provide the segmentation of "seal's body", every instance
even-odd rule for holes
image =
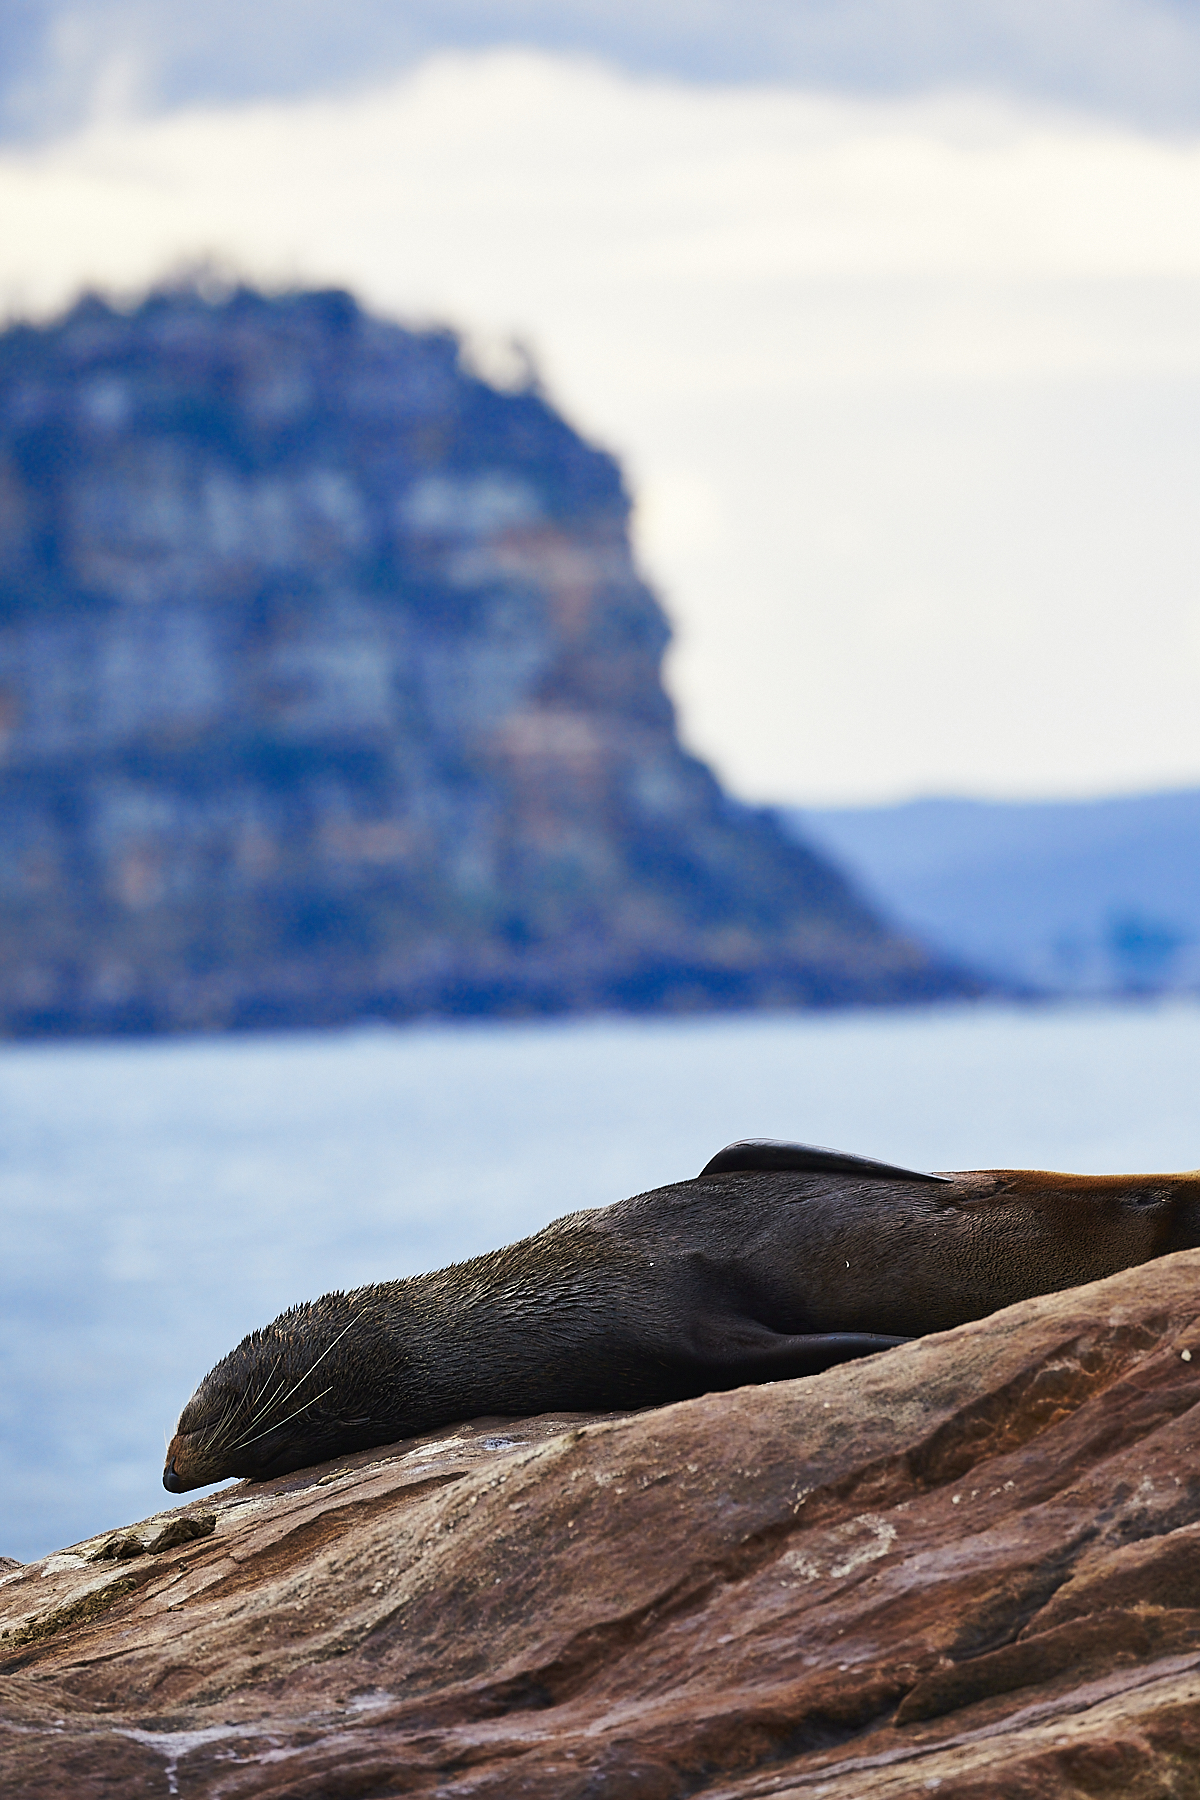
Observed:
[[[978,1171],[935,1177],[802,1146],[747,1143],[722,1151],[697,1178],[564,1218],[512,1246],[433,1273],[334,1294],[291,1310],[247,1338],[211,1372],[185,1407],[167,1455],[164,1485],[176,1493],[231,1476],[262,1478],[476,1416],[637,1408],[754,1382],[800,1376],[980,1317],[1019,1300],[1088,1282],[1200,1241],[1200,1174],[1090,1177],[1029,1171]]]

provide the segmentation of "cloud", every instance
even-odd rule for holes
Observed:
[[[75,125],[90,110],[122,98],[154,111],[264,97],[294,97],[401,71],[439,51],[520,46],[604,58],[629,72],[707,82],[779,81],[848,93],[908,94],[961,85],[1067,103],[1160,128],[1200,123],[1200,17],[1190,0],[403,0],[344,0],[335,8],[320,0],[210,0],[202,7],[178,5],[178,0],[7,0],[0,22],[0,130],[37,135]]]
[[[462,322],[486,345],[515,332],[533,341],[552,389],[578,424],[625,455],[640,496],[639,541],[681,630],[670,671],[688,736],[751,796],[838,799],[930,788],[1074,792],[1200,777],[1193,700],[1198,668],[1194,409],[1200,394],[1200,145],[995,98],[841,99],[782,87],[695,88],[540,54],[437,57],[403,78],[354,96],[190,110],[154,120],[99,123],[69,140],[0,156],[0,279],[11,305],[45,310],[88,281],[129,289],[206,252],[269,282],[344,282],[393,315]]]

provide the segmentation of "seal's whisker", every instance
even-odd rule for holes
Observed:
[[[264,1436],[297,1418],[333,1390],[331,1385],[283,1419],[276,1422],[254,1437],[242,1441],[237,1445],[230,1448],[244,1448],[247,1444],[255,1442]]]
[[[271,1375],[259,1390],[257,1396],[251,1398],[250,1405],[255,1414],[259,1415],[275,1402],[286,1385],[286,1375],[281,1375],[278,1381],[273,1383],[271,1379],[282,1362],[282,1351],[272,1369]]]
[[[199,1446],[202,1451],[209,1452],[221,1444],[224,1434],[238,1411],[240,1401],[238,1396],[234,1395],[226,1403],[214,1424],[204,1429],[200,1436]]]
[[[252,1396],[248,1403],[251,1417],[246,1421],[245,1429],[250,1429],[264,1417],[270,1407],[277,1403],[286,1403],[286,1396],[280,1401],[280,1394],[286,1385],[286,1374],[272,1388],[271,1383],[283,1360],[283,1351],[281,1350],[259,1391],[257,1397]]]
[[[232,1394],[226,1401],[215,1421],[205,1427],[199,1436],[197,1447],[201,1453],[207,1455],[230,1448],[226,1438],[239,1415],[249,1411],[250,1417],[241,1419],[242,1432],[251,1431],[267,1414],[270,1407],[275,1404],[286,1383],[286,1375],[272,1388],[271,1383],[282,1362],[284,1353],[281,1349],[256,1396],[252,1392],[248,1399],[237,1393]]]
[[[357,1321],[352,1318],[338,1335],[304,1372],[277,1404],[281,1407],[295,1394],[323,1359],[331,1352]],[[232,1451],[244,1448],[248,1442],[257,1441],[257,1437],[266,1435],[265,1431],[251,1438],[241,1437],[227,1447]],[[250,1421],[251,1426],[262,1418],[260,1413],[259,1419]],[[278,1421],[283,1424],[288,1421]],[[276,1427],[270,1426],[268,1430]],[[289,1417],[298,1416],[294,1414]]]

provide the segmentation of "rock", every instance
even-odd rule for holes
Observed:
[[[101,1538],[0,1577],[0,1775],[24,1797],[167,1794],[311,1800],[408,1794],[572,1800],[599,1795],[736,1800],[1100,1797],[1146,1800],[1200,1793],[1200,1250],[1188,1251],[808,1380],[745,1389],[629,1416],[479,1421],[261,1485],[237,1484],[130,1530],[148,1550],[131,1563],[96,1564]],[[210,1534],[182,1543],[169,1526],[215,1518]]]
[[[345,293],[235,294],[211,303],[187,290],[155,295],[128,313],[88,300],[54,325],[0,331],[0,1030],[22,1033],[317,1023],[363,1016],[897,1000],[976,990],[977,985],[886,928],[827,860],[785,835],[772,815],[737,805],[680,742],[659,671],[669,627],[631,560],[627,499],[616,462],[582,440],[533,387],[501,393],[471,374],[451,333],[412,333],[366,316]]]
[[[119,1533],[103,1542],[98,1550],[91,1551],[89,1561],[122,1561],[147,1554],[157,1554],[180,1547],[211,1535],[215,1532],[217,1521],[215,1514],[192,1513],[170,1519],[160,1530],[148,1536],[140,1532]]]

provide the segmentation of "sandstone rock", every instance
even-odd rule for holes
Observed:
[[[1200,1252],[1186,1252],[809,1380],[748,1388],[637,1415],[479,1421],[261,1485],[240,1484],[120,1533],[142,1551],[102,1563],[104,1537],[0,1577],[0,1776],[21,1796],[377,1797],[407,1794],[573,1800],[597,1795],[734,1800],[1111,1796],[1139,1800],[1200,1794]]]
[[[262,297],[244,290],[212,305],[193,292],[158,294],[128,314],[88,300],[57,324],[0,331],[0,1030],[32,1032],[316,1023],[358,1016],[892,1000],[963,991],[973,985],[885,927],[826,860],[787,837],[772,817],[735,804],[680,742],[659,673],[668,624],[631,558],[627,499],[615,460],[582,440],[535,389],[500,393],[469,372],[451,333],[412,333],[367,317],[344,293]]]

